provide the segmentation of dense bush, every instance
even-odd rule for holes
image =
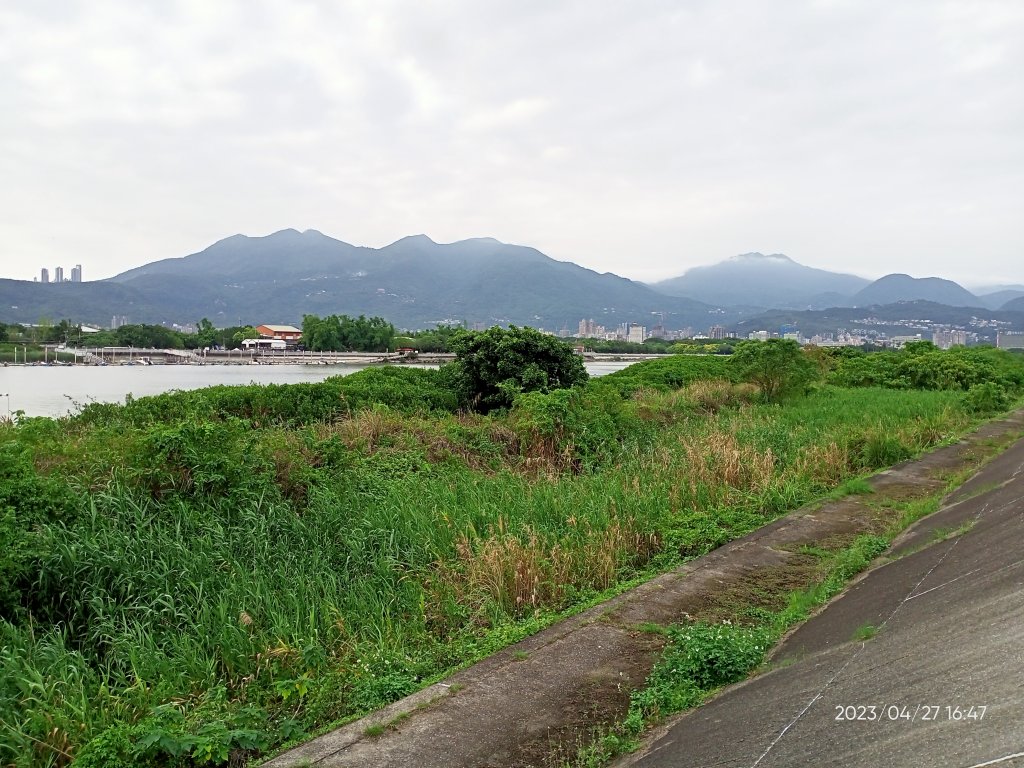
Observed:
[[[744,341],[739,343],[729,361],[730,367],[735,369],[739,378],[756,385],[768,402],[776,402],[789,395],[805,393],[809,384],[818,376],[819,368],[804,352],[796,341],[787,339],[772,339],[765,341]]]
[[[921,343],[900,351],[843,356],[838,360],[829,380],[840,386],[875,386],[900,389],[949,390],[967,391],[976,385],[991,383],[1014,395],[1024,392],[1024,360],[1019,356],[989,347],[959,347],[946,351],[941,351],[929,343]]]
[[[713,379],[734,380],[735,372],[728,364],[728,356],[678,354],[637,364],[595,380],[594,385],[604,387],[613,387],[623,395],[628,396],[642,389],[652,389],[660,391],[676,390],[696,381]]]
[[[458,396],[448,371],[395,366],[368,368],[348,376],[334,377],[315,383],[219,386],[196,390],[171,392],[155,396],[129,400],[125,405],[98,403],[86,405],[74,420],[87,424],[107,424],[118,422],[136,425],[177,421],[183,419],[220,419],[232,417],[250,420],[258,426],[275,424],[296,426],[347,417],[363,409],[381,405],[406,414],[454,412],[459,407]]]
[[[12,620],[20,618],[24,610],[31,607],[28,599],[30,595],[36,603],[39,596],[31,587],[36,575],[32,566],[45,544],[40,536],[40,528],[47,524],[72,524],[86,507],[86,499],[58,478],[39,473],[34,466],[30,449],[17,443],[0,444],[0,618]]]
[[[482,332],[460,332],[451,337],[450,346],[457,359],[450,370],[458,377],[458,387],[468,406],[474,410],[485,413],[498,408],[509,408],[519,394],[531,392],[547,392],[586,383],[588,375],[581,359],[567,343],[527,327],[511,326],[507,329],[494,327]]]

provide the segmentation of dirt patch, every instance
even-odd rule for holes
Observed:
[[[634,649],[619,668],[600,667],[587,674],[583,685],[566,698],[567,715],[558,726],[550,729],[545,739],[538,739],[521,745],[518,765],[558,768],[576,756],[580,749],[588,745],[606,728],[621,720],[628,711],[631,691],[643,685],[664,645],[664,637],[654,633],[632,632],[631,637],[635,644]]]
[[[821,560],[812,554],[794,554],[784,565],[756,570],[747,578],[723,585],[721,589],[707,596],[706,603],[692,613],[693,619],[714,622],[726,620],[741,621],[748,618],[754,623],[764,611],[778,611],[784,607],[791,592],[805,588],[816,580],[821,572]]]

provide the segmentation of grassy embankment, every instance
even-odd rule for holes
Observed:
[[[27,419],[0,432],[0,761],[14,765],[164,765],[223,762],[383,705],[628,582],[708,551],[832,489],[846,478],[902,460],[967,428],[1024,382],[1019,362],[991,352],[981,383],[949,378],[946,387],[977,385],[969,392],[825,386],[784,406],[758,404],[755,389],[729,381],[731,370],[723,359],[679,357],[642,364],[576,389],[522,397],[511,411],[484,416],[459,414],[442,372],[384,368],[310,385],[220,388],[140,399],[122,406],[91,405],[73,419]],[[863,363],[831,373],[836,382],[864,384]]]

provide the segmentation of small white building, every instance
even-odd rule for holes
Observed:
[[[245,339],[241,342],[243,347],[248,350],[287,350],[287,342],[281,339],[259,338],[257,339]]]

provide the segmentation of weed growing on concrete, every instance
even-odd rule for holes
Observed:
[[[851,639],[855,642],[865,642],[876,636],[878,632],[878,627],[869,624],[865,624],[856,629]]]

